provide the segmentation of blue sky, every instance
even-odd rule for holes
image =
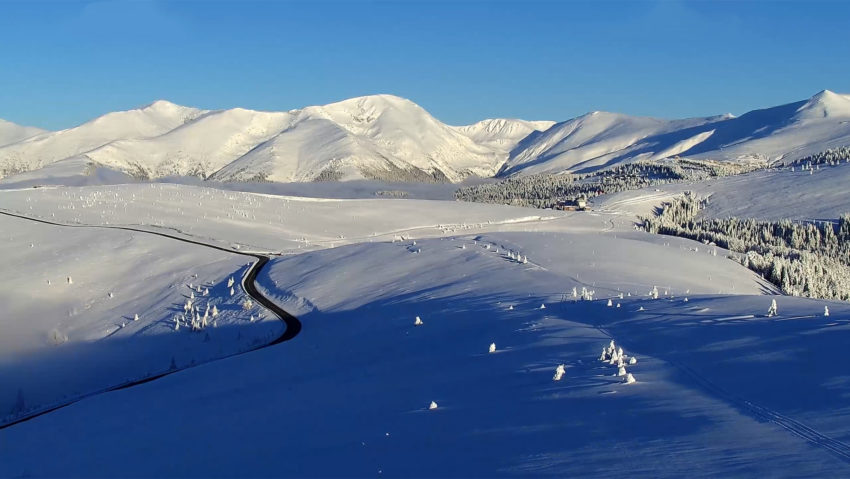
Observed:
[[[850,93],[850,2],[692,2],[688,1],[562,2],[253,2],[163,2],[129,1],[79,2],[0,2],[0,119],[53,129],[70,127],[108,111],[133,108],[161,98],[187,105],[213,109],[238,106],[266,110],[285,110],[374,93],[390,93],[412,99],[449,124],[465,124],[489,117],[564,120],[596,109],[670,118],[744,111],[804,99],[823,89]]]

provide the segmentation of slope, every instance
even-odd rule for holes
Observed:
[[[59,160],[84,153],[113,141],[122,139],[151,137],[160,135],[177,127],[201,114],[201,110],[177,105],[164,101],[157,101],[145,107],[126,111],[109,113],[76,127],[55,132],[46,132],[0,148],[0,178],[13,173],[37,169]]]
[[[475,142],[488,147],[497,152],[507,155],[521,141],[534,132],[542,132],[554,125],[555,121],[528,121],[516,119],[486,119],[470,125],[453,127],[458,131],[467,136]]]
[[[141,175],[149,177],[175,176],[209,176],[248,152],[257,145],[278,133],[292,122],[292,114],[283,112],[263,112],[237,108],[233,109],[208,112],[189,122],[163,134],[152,138],[125,139],[113,142],[88,152],[86,156],[98,163],[125,171],[138,171]]]
[[[23,126],[4,120],[0,119],[0,147],[9,144],[14,143],[39,134],[45,133],[47,131],[39,128]]]
[[[515,149],[500,175],[590,171],[619,163],[644,159],[657,159],[679,155],[689,157],[735,161],[763,161],[794,160],[832,147],[850,145],[850,102],[846,95],[823,91],[806,100],[749,112],[739,117],[725,116],[671,121],[601,112],[595,112],[554,126],[543,134],[530,137]]]
[[[468,176],[492,176],[506,156],[478,143],[437,120],[417,104],[405,99],[390,95],[374,95],[351,99],[323,106],[306,107],[298,113],[294,125],[216,174],[215,179],[246,179],[258,176],[275,181],[308,181],[316,179],[376,179],[402,181],[459,181]]]

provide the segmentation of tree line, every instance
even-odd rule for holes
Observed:
[[[644,229],[649,232],[683,237],[719,246],[740,254],[733,257],[741,264],[758,273],[789,295],[829,299],[850,300],[850,214],[844,214],[835,222],[794,222],[790,220],[768,221],[734,218],[698,218],[699,211],[707,204],[707,200],[698,198],[690,192],[678,199],[664,204],[656,212],[654,217],[641,218]]]
[[[663,160],[644,160],[620,165],[601,171],[583,174],[542,174],[507,178],[500,182],[462,187],[455,192],[455,199],[463,201],[504,204],[541,208],[551,208],[562,203],[573,202],[582,196],[588,199],[601,195],[671,183],[703,180],[707,178],[734,175],[754,170],[758,166],[702,160],[680,159],[667,159]]]

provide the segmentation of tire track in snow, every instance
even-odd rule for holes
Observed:
[[[0,210],[0,214],[7,216],[54,226],[76,228],[91,228],[121,230],[154,235],[234,254],[256,258],[256,262],[252,264],[243,276],[241,283],[244,290],[250,297],[274,313],[285,325],[285,330],[280,336],[266,344],[246,350],[196,364],[196,366],[231,357],[279,344],[292,339],[298,335],[302,328],[301,322],[295,317],[281,308],[257,289],[256,284],[256,277],[265,265],[270,261],[270,257],[260,253],[244,252],[160,232],[123,226],[68,224],[59,223]],[[174,373],[188,369],[194,366],[172,370],[141,379],[124,383],[81,395],[57,406],[48,406],[5,424],[0,425],[0,430],[15,425],[68,406],[84,399],[108,392],[129,388],[156,380]]]

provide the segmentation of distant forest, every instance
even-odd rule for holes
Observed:
[[[551,208],[563,203],[571,203],[581,197],[589,199],[601,195],[671,183],[696,181],[712,177],[728,176],[755,170],[758,166],[700,160],[680,159],[670,159],[659,161],[641,161],[621,165],[602,171],[580,175],[568,174],[546,174],[509,178],[499,182],[465,187],[458,189],[455,194],[457,200],[474,202],[503,204],[541,208]]]

